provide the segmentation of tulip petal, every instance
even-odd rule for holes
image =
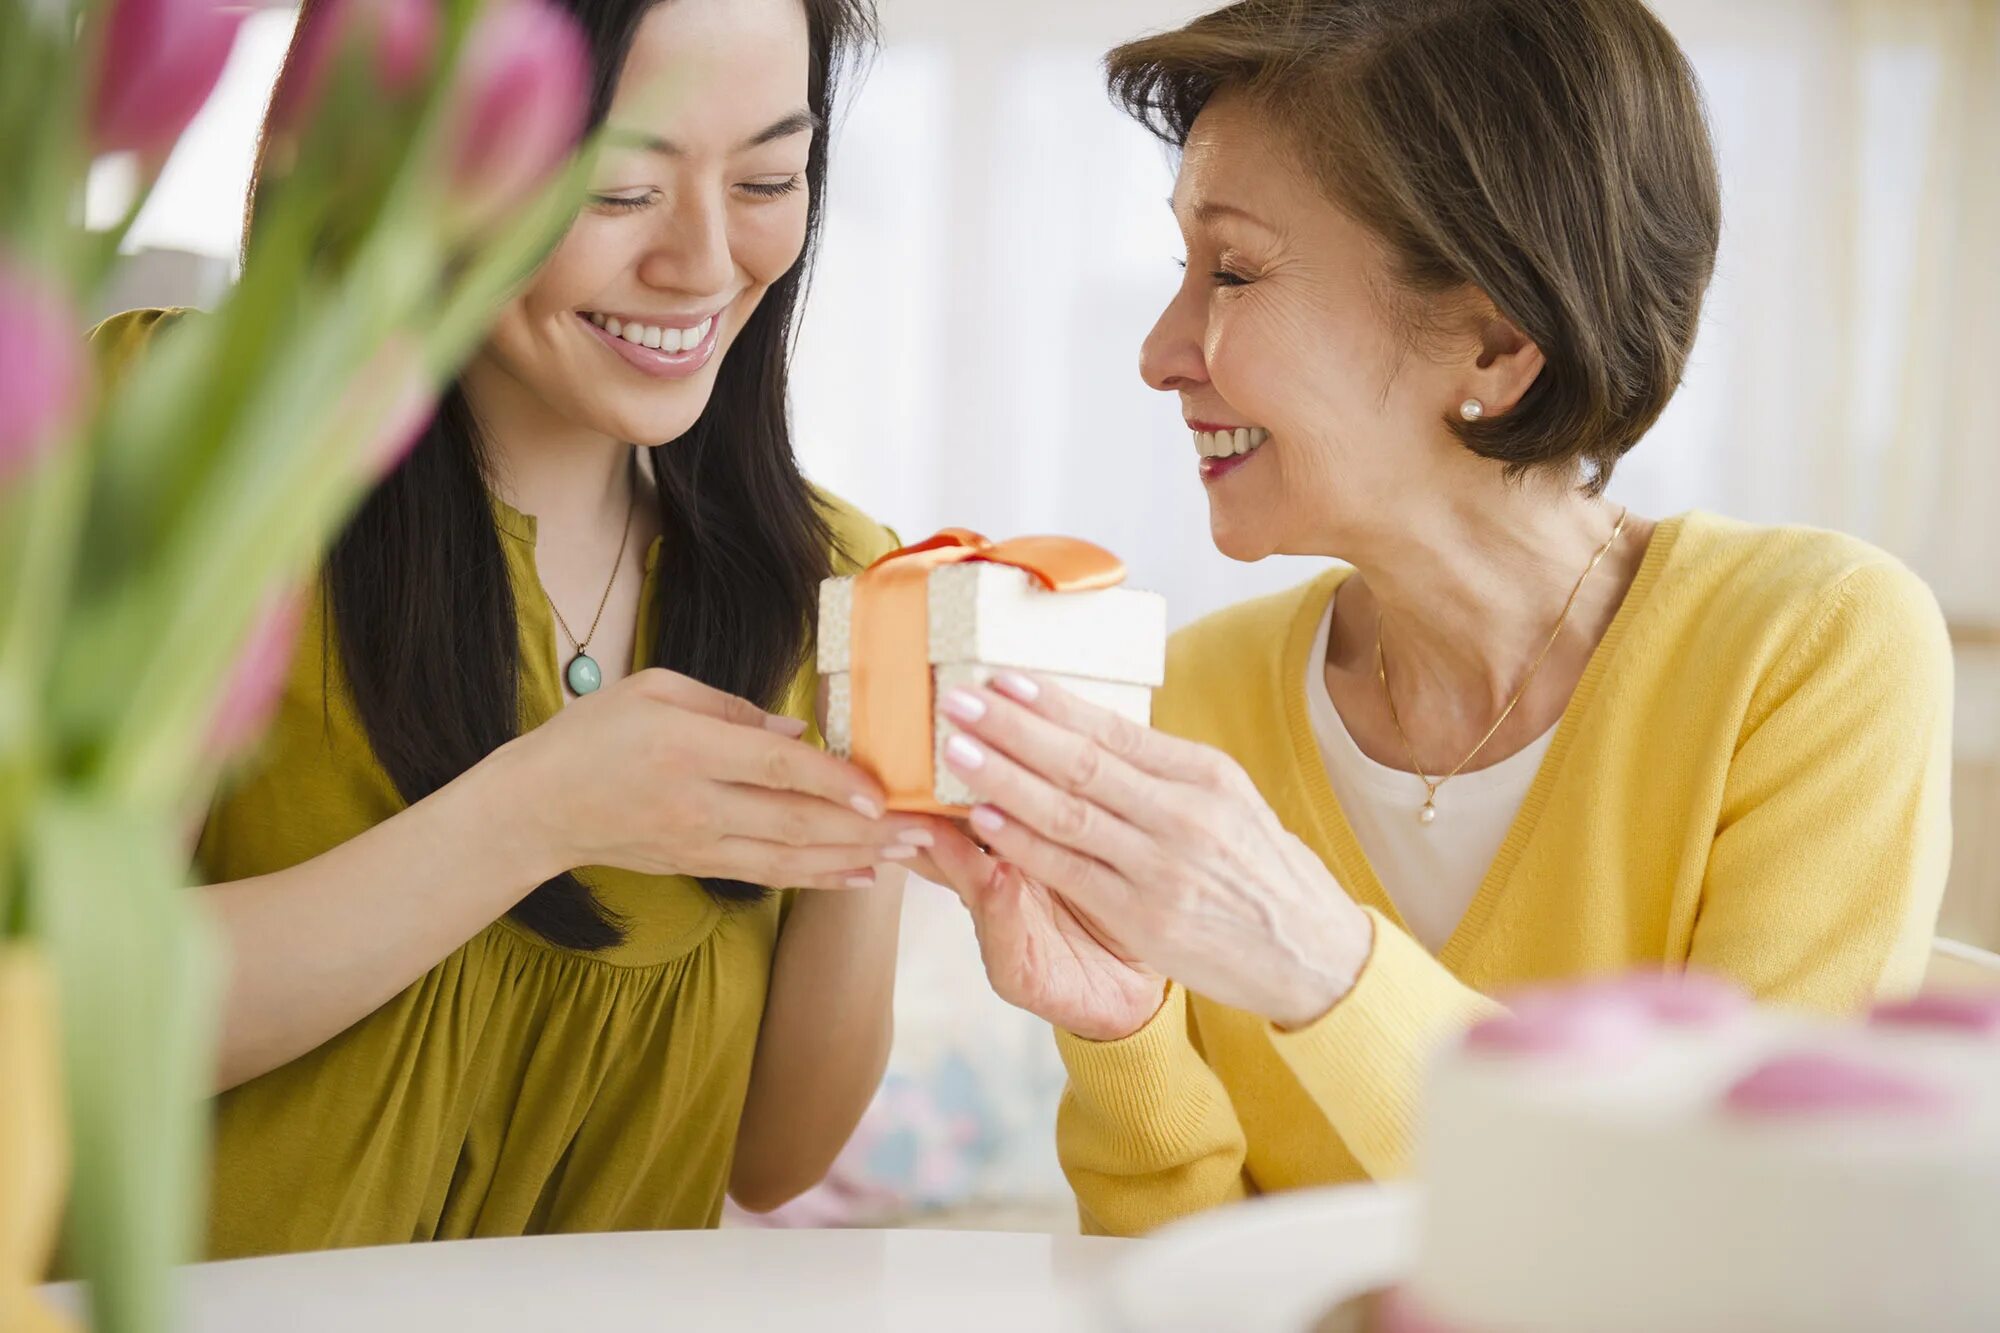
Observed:
[[[84,342],[65,300],[51,285],[0,257],[0,486],[31,467],[56,439],[63,425],[79,405],[87,379]]]
[[[481,222],[525,201],[545,181],[578,142],[586,114],[591,65],[585,41],[572,16],[543,0],[512,0],[482,16],[467,41],[458,90],[458,137],[452,171],[453,184],[468,215]]]
[[[216,0],[114,0],[103,33],[92,120],[93,144],[97,152],[131,151],[152,159],[164,158],[206,101],[220,78],[247,10],[225,8]]]
[[[303,621],[306,593],[301,590],[289,590],[268,604],[252,629],[224,687],[210,725],[207,747],[211,754],[227,757],[254,742],[262,733],[280,701]]]

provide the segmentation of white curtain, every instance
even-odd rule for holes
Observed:
[[[1140,581],[1169,594],[1178,621],[1304,574],[1299,565],[1235,568],[1207,547],[1203,502],[1174,403],[1145,389],[1136,376],[1137,344],[1172,287],[1179,241],[1162,201],[1171,184],[1167,156],[1107,103],[1096,65],[1109,43],[1203,9],[1177,0],[969,5],[947,0],[883,0],[889,43],[840,138],[827,255],[801,350],[797,405],[809,462],[828,483],[912,532],[954,522],[1005,532],[1059,529],[1096,537],[1128,556]],[[2000,620],[2000,442],[1993,368],[2000,353],[2000,13],[1997,0],[1664,0],[1658,8],[1692,54],[1707,89],[1725,177],[1727,235],[1703,333],[1685,387],[1662,423],[1622,467],[1614,493],[1647,513],[1706,507],[1757,521],[1803,521],[1857,532],[1912,561],[1958,619]]]
[[[1108,45],[1208,8],[1185,0],[880,0],[888,41],[840,130],[825,253],[800,345],[795,401],[803,453],[815,477],[914,537],[951,523],[1002,535],[1054,530],[1093,537],[1125,555],[1138,583],[1168,595],[1176,622],[1306,576],[1309,560],[1237,566],[1215,554],[1177,405],[1139,382],[1137,346],[1176,279],[1168,156],[1107,103],[1097,65]],[[1758,521],[1800,521],[1849,530],[1895,551],[1927,578],[1970,642],[2000,614],[2000,0],[1660,0],[1658,9],[1692,54],[1708,93],[1725,178],[1726,232],[1718,275],[1688,382],[1660,426],[1620,469],[1613,493],[1648,514],[1703,507]],[[938,1152],[978,1158],[965,1167],[979,1196],[1060,1193],[1047,1139],[1059,1075],[1044,1033],[985,992],[963,915],[939,893],[911,899],[895,1086],[929,1090]],[[284,43],[285,19],[253,22],[230,74],[138,233],[142,243],[229,256],[256,117]],[[1960,657],[1960,867],[2000,878],[2000,668],[1971,648]],[[2000,934],[2000,892],[1976,903],[1961,889],[1956,920]],[[134,300],[187,300],[189,293],[160,290]]]
[[[1199,0],[880,0],[887,42],[840,128],[826,248],[800,346],[795,400],[806,463],[821,480],[911,534],[953,522],[1004,533],[1058,529],[1099,538],[1129,557],[1140,581],[1169,595],[1178,621],[1303,575],[1302,561],[1237,568],[1207,547],[1202,497],[1174,403],[1138,382],[1137,345],[1172,286],[1180,242],[1163,201],[1172,181],[1168,155],[1108,104],[1097,65],[1104,49],[1126,36],[1175,24],[1209,6]],[[2000,440],[1993,366],[2000,362],[2000,0],[1659,0],[1657,8],[1693,56],[1707,90],[1725,178],[1726,232],[1718,274],[1687,384],[1656,431],[1621,467],[1615,493],[1648,513],[1705,507],[1759,521],[1804,521],[1857,532],[1911,561],[1957,620],[2000,623]],[[197,122],[135,232],[135,244],[225,259],[233,253],[257,117],[288,33],[290,14],[271,10],[249,22],[221,92]],[[181,300],[212,294],[136,280],[130,297]],[[93,189],[93,216],[116,210],[115,170]]]

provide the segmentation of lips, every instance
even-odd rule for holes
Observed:
[[[1258,456],[1257,450],[1246,454],[1203,458],[1199,465],[1200,476],[1206,484],[1215,482],[1247,466]]]
[[[658,379],[685,379],[701,372],[713,357],[719,341],[723,316],[719,313],[682,326],[651,325],[594,312],[577,312],[580,325],[594,338],[636,370]],[[660,340],[658,348],[648,344],[655,334]],[[630,335],[636,326],[640,334],[637,342]],[[670,336],[674,344],[671,351],[666,344]]]
[[[636,345],[672,353],[691,351],[707,339],[716,317],[712,315],[692,320],[687,319],[650,322],[640,317],[623,317],[602,312],[579,312],[596,327]]]

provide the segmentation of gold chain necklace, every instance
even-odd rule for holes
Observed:
[[[1465,769],[1505,723],[1522,700],[1561,633],[1584,585],[1611,550],[1624,530],[1629,514],[1629,508],[1621,512],[1612,533],[1576,582],[1554,628],[1535,659],[1521,685],[1496,720],[1469,753],[1449,772],[1435,779],[1426,774],[1402,725],[1387,678],[1381,630],[1382,616],[1378,609],[1376,643],[1378,675],[1391,718],[1412,768],[1426,788],[1426,800],[1418,815],[1419,821],[1428,826],[1438,817],[1434,798],[1441,787]]]
[[[554,600],[544,587],[544,593],[563,633],[572,643],[575,654],[565,668],[564,679],[571,691],[580,698],[601,688],[603,678],[600,666],[586,651],[596,632],[622,566],[625,553],[628,548],[633,516],[636,512],[637,491],[635,486],[628,508],[627,519],[610,580],[607,584],[587,634],[579,641],[568,626]]]

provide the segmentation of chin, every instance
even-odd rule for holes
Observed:
[[[706,404],[705,398],[688,408],[669,411],[651,410],[608,414],[599,424],[600,430],[613,438],[643,447],[654,447],[675,442],[693,428]]]
[[[1234,519],[1211,508],[1211,539],[1216,549],[1227,558],[1244,563],[1255,563],[1277,552],[1267,526],[1243,521],[1246,516],[1238,514]]]

